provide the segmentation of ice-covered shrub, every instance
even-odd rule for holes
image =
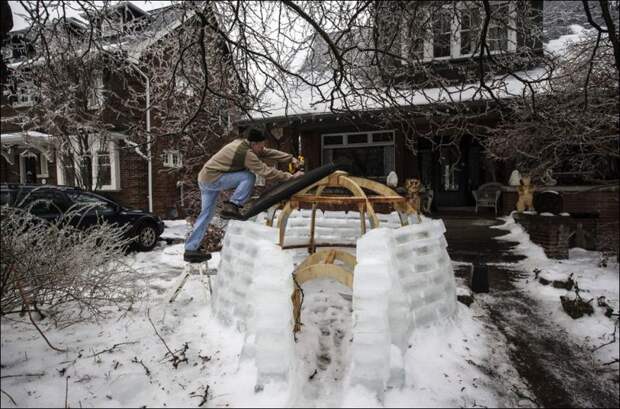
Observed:
[[[0,262],[1,284],[0,315],[36,310],[60,326],[67,326],[85,319],[100,317],[115,307],[129,306],[138,294],[134,282],[134,271],[122,262],[126,246],[131,242],[124,235],[124,229],[105,223],[94,225],[85,230],[78,230],[67,222],[72,217],[79,217],[79,210],[66,214],[56,222],[47,223],[20,209],[2,207],[1,212],[1,232],[0,236],[2,257]]]

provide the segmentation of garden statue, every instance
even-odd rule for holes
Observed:
[[[521,212],[525,210],[534,210],[533,202],[533,198],[535,187],[531,183],[531,176],[523,176],[517,189],[519,194],[518,200],[516,204],[517,211]]]
[[[422,185],[420,179],[416,178],[412,179],[405,179],[405,186],[407,193],[407,197],[410,204],[419,215],[421,211],[421,200],[420,193]]]
[[[392,188],[396,188],[398,184],[398,179],[397,175],[394,171],[390,171],[387,177],[386,182],[387,186],[391,187]]]
[[[520,172],[516,169],[514,170],[513,170],[510,176],[508,184],[511,186],[519,186],[520,184],[521,177]]]

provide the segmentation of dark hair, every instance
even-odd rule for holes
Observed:
[[[248,141],[253,142],[261,142],[265,140],[266,139],[264,133],[259,130],[254,128],[251,128],[246,131],[246,133]]]

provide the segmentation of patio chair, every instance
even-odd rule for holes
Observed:
[[[476,214],[478,214],[478,209],[481,207],[490,207],[494,209],[496,215],[497,215],[497,211],[499,199],[501,194],[502,186],[500,183],[492,182],[481,185],[477,190],[471,191],[476,201]]]

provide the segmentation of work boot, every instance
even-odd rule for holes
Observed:
[[[211,259],[211,254],[207,253],[202,253],[201,251],[197,250],[185,250],[184,257],[184,261],[191,263],[200,263],[205,262]]]
[[[220,214],[220,218],[225,219],[244,220],[243,216],[240,212],[240,207],[234,203],[229,201],[223,203],[223,208]]]

